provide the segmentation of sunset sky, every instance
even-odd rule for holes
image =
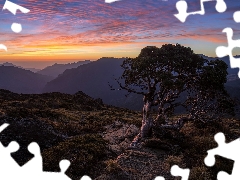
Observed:
[[[228,7],[226,13],[218,13],[215,9],[216,1],[208,2],[204,3],[206,14],[203,16],[199,15],[189,16],[184,24],[172,15],[177,13],[175,4],[178,0],[124,0],[108,4],[101,0],[15,0],[10,1],[18,4],[30,10],[29,14],[24,14],[18,11],[16,17],[7,10],[0,11],[0,44],[4,44],[8,47],[8,51],[0,50],[0,61],[20,61],[29,62],[49,61],[70,62],[88,59],[95,60],[101,57],[136,57],[144,46],[160,46],[167,43],[179,43],[185,46],[189,46],[197,53],[215,57],[215,50],[218,45],[227,45],[226,34],[221,31],[226,27],[231,27],[234,31],[234,39],[240,39],[240,23],[235,23],[233,19],[233,12],[240,10],[240,2],[236,0],[225,0]],[[200,0],[188,0],[189,12],[200,10]],[[23,30],[21,33],[17,34],[11,31],[11,24],[14,22],[22,24]],[[0,0],[0,9],[4,6],[5,0]],[[239,54],[238,50],[234,50],[235,54]]]

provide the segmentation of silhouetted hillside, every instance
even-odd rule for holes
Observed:
[[[68,93],[72,94],[78,91],[82,91],[86,93],[95,98],[102,98],[104,103],[136,110],[141,110],[143,104],[142,100],[142,96],[133,94],[131,94],[127,97],[125,97],[126,91],[122,90],[111,91],[108,82],[116,88],[119,87],[114,78],[120,77],[123,71],[120,66],[124,59],[108,58],[102,58],[97,61],[91,63],[74,69],[67,70],[62,74],[58,77],[50,82],[46,85],[43,92],[57,92]],[[228,92],[234,97],[239,96],[236,92],[238,91],[238,88],[234,86],[235,87],[227,87]],[[225,58],[221,58],[229,65],[228,72],[237,74],[237,69],[230,69],[229,61]],[[232,84],[239,83],[233,79],[232,83],[228,82],[226,85]],[[213,60],[216,59],[202,55],[204,58]],[[179,112],[183,110],[181,109],[176,111]]]
[[[225,85],[226,89],[231,96],[232,97],[236,100],[238,100],[240,103],[240,80],[239,78],[237,79],[232,81],[228,81]]]
[[[106,167],[104,161],[111,158],[113,153],[107,149],[108,145],[107,141],[102,138],[103,131],[105,130],[105,126],[111,124],[116,121],[127,122],[130,124],[134,123],[140,125],[141,121],[141,116],[139,112],[135,112],[125,109],[104,105],[100,99],[95,99],[87,95],[82,92],[78,92],[74,95],[58,93],[32,94],[17,94],[6,90],[0,89],[0,126],[4,123],[11,124],[4,131],[0,133],[0,141],[5,147],[12,141],[17,141],[20,145],[20,149],[11,155],[20,165],[24,164],[34,156],[28,152],[27,146],[32,142],[37,142],[41,148],[44,166],[44,171],[59,171],[59,162],[63,159],[67,159],[71,161],[71,166],[66,174],[75,180],[87,173],[93,177],[100,175]]]
[[[84,65],[78,67],[78,68],[67,70],[62,74],[55,79],[48,83],[47,84],[42,92],[58,92],[74,94],[78,91],[82,91],[95,98],[101,98],[104,103],[121,107],[126,107],[132,109],[138,109],[142,108],[142,96],[132,95],[126,98],[125,96],[127,92],[122,90],[112,91],[109,86],[108,82],[115,87],[119,88],[117,82],[116,84],[115,78],[120,77],[122,73],[121,65],[124,59],[122,58],[119,59],[115,58],[102,58],[97,61]]]
[[[40,69],[32,68],[24,68],[20,66],[18,66],[12,63],[6,62],[1,64],[0,65],[1,66],[8,66],[17,67],[22,69],[29,70],[35,73],[38,71],[40,71]]]
[[[37,72],[38,73],[44,75],[46,75],[51,76],[55,78],[60,74],[61,74],[67,69],[78,68],[76,67],[80,66],[84,64],[87,64],[91,62],[90,60],[84,60],[86,61],[81,61],[74,63],[63,64],[59,64],[55,63],[54,65],[50,66],[47,67]]]
[[[120,66],[125,58],[118,59],[116,58],[102,58],[97,61],[91,62],[87,61],[70,64],[62,65],[64,64],[56,64],[47,68],[41,71],[52,75],[57,72],[65,70],[65,68],[69,68],[80,65],[76,68],[68,69],[61,74],[55,79],[48,76],[42,75],[35,73],[16,67],[10,63],[5,63],[5,65],[0,67],[0,76],[1,74],[0,83],[0,88],[10,90],[14,92],[21,93],[30,93],[53,92],[57,92],[68,93],[73,94],[79,91],[82,91],[91,96],[95,98],[101,98],[104,103],[120,107],[123,107],[135,110],[141,110],[143,104],[141,95],[130,94],[128,97],[124,96],[128,93],[124,90],[118,90],[112,91],[109,86],[108,83],[115,88],[119,87],[114,78],[120,77],[123,71]],[[226,84],[227,89],[230,94],[234,97],[240,97],[239,92],[240,86],[239,88],[240,83],[237,75],[238,69],[231,69],[229,66],[228,72],[236,74],[230,74],[230,75]],[[230,66],[228,58],[222,58],[226,63]],[[216,59],[213,58],[202,55],[205,59]],[[83,63],[87,63],[89,64],[78,65]]]
[[[5,62],[1,64],[0,65],[3,66],[8,66],[19,67],[20,69],[20,67],[13,64],[14,63]]]
[[[240,88],[240,80],[238,77],[236,80],[230,81],[226,83],[226,86],[235,87]]]
[[[0,87],[1,89],[5,89],[18,93],[40,93],[42,88],[45,86],[48,81],[52,80],[52,78],[51,77],[38,74],[34,73],[29,70],[25,70],[17,67],[11,66],[0,66]]]
[[[40,71],[40,69],[32,68],[24,68],[22,69],[29,70],[35,73],[39,71]]]

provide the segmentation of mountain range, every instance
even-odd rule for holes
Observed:
[[[84,64],[87,64],[91,62],[90,60],[84,60],[86,61],[81,61],[72,63],[64,64],[60,64],[56,63],[51,66],[49,66],[41,70],[37,71],[38,74],[40,74],[54,77],[55,78],[60,74],[62,74],[65,70],[75,68]]]
[[[35,93],[41,93],[42,88],[46,85],[46,83],[53,79],[52,78],[52,77],[39,74],[32,72],[33,71],[23,69],[18,67],[10,66],[0,66],[0,88],[3,89],[9,90],[16,93],[28,93],[26,94]]]
[[[1,66],[8,66],[17,67],[22,69],[29,70],[35,73],[36,72],[40,71],[40,69],[32,68],[22,68],[24,67],[14,65],[13,63],[6,62],[1,64],[0,65]]]
[[[76,68],[67,70],[56,78],[51,81],[47,83],[42,92],[60,92],[64,93],[73,94],[80,90],[86,93],[90,96],[94,98],[101,98],[104,103],[116,106],[125,107],[132,109],[139,109],[141,106],[142,98],[139,99],[137,95],[131,95],[128,97],[125,96],[126,92],[122,90],[118,90],[112,91],[109,84],[114,87],[119,87],[115,79],[116,78],[120,77],[123,71],[120,65],[123,63],[124,58],[102,58],[98,60],[91,63],[80,66]]]
[[[3,89],[9,90],[16,93],[23,93],[30,94],[37,93],[42,93],[43,88],[45,87],[46,83],[52,80],[67,69],[74,68],[84,64],[90,63],[92,61],[87,60],[85,61],[80,61],[75,63],[61,64],[55,64],[51,66],[49,66],[41,70],[40,69],[32,68],[24,68],[20,66],[18,66],[12,63],[7,62],[0,64],[0,88]]]
[[[125,58],[101,58],[98,60],[92,62],[88,60],[75,63],[63,64],[54,64],[34,73],[29,70],[22,69],[21,67],[17,67],[10,63],[6,63],[0,66],[0,88],[9,90],[18,93],[26,93],[30,94],[35,93],[58,92],[72,94],[81,91],[94,98],[100,98],[107,104],[136,110],[140,110],[142,107],[142,96],[131,94],[126,97],[127,92],[123,90],[111,90],[110,85],[117,89],[118,85],[115,79],[121,76],[123,70],[120,66]],[[229,65],[228,72],[228,81],[226,84],[226,88],[230,94],[231,94],[235,97],[239,97],[240,82],[237,76],[238,69],[231,69],[229,59],[230,58],[226,57],[221,59]],[[205,58],[210,60],[216,58],[213,58],[202,55]]]

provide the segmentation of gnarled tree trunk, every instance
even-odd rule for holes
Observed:
[[[144,104],[142,113],[143,113],[142,125],[140,131],[140,132],[134,139],[130,145],[130,147],[136,147],[139,142],[142,138],[145,138],[151,136],[152,132],[153,123],[153,119],[151,115],[151,109],[153,105],[153,102],[146,99],[146,97],[144,97]]]
[[[151,113],[151,109],[153,105],[154,107],[154,103],[155,102],[146,100],[145,102],[144,100],[143,114],[142,125],[140,131],[140,132],[133,140],[129,147],[130,148],[137,148],[140,141],[143,139],[152,135],[153,121],[153,119]],[[162,122],[166,124],[159,124],[158,123],[159,128],[165,129],[180,130],[184,125],[186,121],[192,120],[192,118],[182,117],[174,124],[167,124],[166,123],[163,119]],[[162,115],[158,115],[156,119],[161,118],[162,120]],[[146,99],[145,97],[144,99]]]

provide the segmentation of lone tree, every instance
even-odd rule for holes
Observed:
[[[134,93],[143,95],[143,115],[141,131],[135,138],[130,146],[135,147],[140,139],[150,135],[153,126],[158,126],[161,128],[167,128],[179,130],[184,124],[184,122],[192,120],[205,122],[210,121],[229,113],[234,113],[234,105],[225,89],[224,84],[226,82],[227,70],[227,64],[220,60],[209,61],[194,53],[191,48],[182,46],[179,44],[174,45],[170,44],[166,44],[160,48],[153,46],[148,46],[142,49],[138,57],[125,59],[121,67],[125,70],[122,75],[117,81],[121,89],[127,90],[130,93]],[[169,117],[173,114],[176,107],[181,106],[186,109],[185,116],[179,119],[175,124],[168,124]],[[157,114],[155,118],[151,117],[153,116],[152,110],[155,105],[157,108]]]

